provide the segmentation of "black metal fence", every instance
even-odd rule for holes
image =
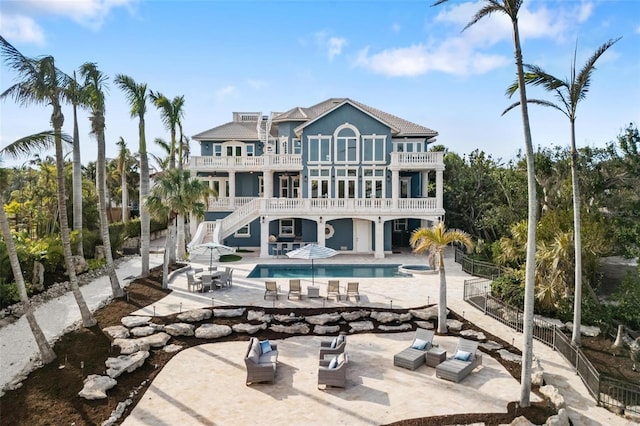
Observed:
[[[640,415],[640,386],[601,375],[580,349],[572,345],[570,338],[566,335],[553,323],[540,318],[534,318],[533,331],[533,337],[556,350],[574,367],[576,372],[598,404],[618,413],[630,412]],[[464,281],[464,300],[473,306],[500,322],[520,332],[523,330],[523,312],[515,307],[504,304],[501,300],[491,296],[491,280],[484,278],[476,278]]]
[[[456,248],[455,251],[455,262],[462,265],[462,270],[465,272],[478,277],[489,278],[494,278],[504,274],[504,268],[488,262],[475,260],[463,253],[460,249]]]

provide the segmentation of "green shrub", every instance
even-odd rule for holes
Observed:
[[[99,231],[95,230],[83,230],[83,250],[84,254],[87,259],[95,257],[95,247],[101,243],[101,239]]]
[[[615,294],[614,299],[617,303],[613,313],[613,317],[632,329],[636,330],[640,330],[640,276],[629,272],[623,280],[617,293]]]
[[[221,255],[219,261],[222,262],[233,262],[241,260],[242,258],[241,256],[233,254],[231,254]]]
[[[516,270],[514,271],[510,271],[499,277],[494,280],[491,285],[491,295],[510,305],[517,307],[523,306],[524,298],[524,277],[522,271]]]
[[[89,270],[94,270],[99,269],[106,265],[106,259],[87,259],[87,263],[89,268]]]
[[[4,282],[0,282],[0,307],[3,308],[18,302],[20,300],[18,291],[17,286],[15,282],[6,282],[2,281]]]

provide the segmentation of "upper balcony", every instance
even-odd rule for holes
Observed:
[[[444,152],[394,152],[390,153],[391,159],[389,167],[392,170],[444,170]]]
[[[221,170],[226,171],[230,170],[237,171],[261,171],[265,170],[284,171],[302,171],[302,154],[286,154],[272,155],[268,154],[260,156],[193,156],[190,158],[189,169],[195,172],[212,172]]]

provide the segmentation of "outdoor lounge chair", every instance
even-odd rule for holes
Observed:
[[[329,280],[328,282],[327,295],[327,299],[329,299],[332,295],[335,296],[337,302],[338,301],[340,300],[339,280]]]
[[[347,292],[346,296],[348,300],[349,296],[354,296],[359,302],[360,298],[359,293],[358,287],[359,289],[359,282],[348,282],[347,285]]]
[[[341,334],[330,341],[322,341],[320,345],[319,358],[321,360],[323,360],[326,354],[332,354],[336,355],[344,352],[346,345],[346,336],[343,334]]]
[[[460,382],[478,366],[482,364],[482,354],[477,350],[479,342],[460,338],[454,355],[436,366],[436,377],[456,382]]]
[[[275,296],[276,301],[278,298],[278,290],[276,281],[265,281],[265,288],[264,299],[266,300],[267,296]]]
[[[320,360],[320,364],[318,372],[318,388],[320,385],[340,387],[344,388],[346,385],[346,371],[348,360],[346,352],[338,355],[334,359],[328,360]]]
[[[291,295],[297,295],[300,300],[302,296],[301,288],[301,284],[299,279],[290,279],[289,282],[289,290],[287,298],[289,299]]]
[[[249,340],[249,345],[246,353],[244,359],[247,372],[247,376],[245,384],[264,382],[275,382],[275,378],[277,366],[278,351],[276,344],[266,341],[260,342],[257,338],[253,337]],[[262,345],[266,342],[266,346]]]
[[[394,355],[394,365],[400,367],[414,370],[425,363],[425,359],[426,351],[431,348],[434,335],[434,331],[419,328],[416,329],[414,338],[411,346]]]
[[[186,273],[188,286],[188,291],[201,291],[202,289],[202,284],[203,284],[201,280],[195,278],[194,274],[192,272],[188,272]]]

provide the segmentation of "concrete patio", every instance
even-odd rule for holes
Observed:
[[[207,344],[181,351],[164,367],[123,424],[127,425],[148,424],[284,424],[382,424],[409,418],[472,412],[506,412],[506,402],[519,400],[520,385],[499,363],[489,356],[483,357],[483,365],[458,385],[435,377],[435,369],[423,366],[413,372],[392,365],[393,354],[407,347],[413,337],[412,333],[362,334],[348,336],[347,350],[349,357],[346,389],[317,390],[317,353],[321,336],[292,337],[278,341],[279,363],[275,384],[245,385],[244,355],[248,342],[232,342]],[[264,280],[246,278],[257,263],[305,262],[286,259],[260,259],[253,253],[242,253],[242,261],[221,265],[234,267],[233,288],[206,293],[188,293],[185,274],[177,274],[170,285],[175,291],[157,303],[135,312],[141,315],[162,315],[207,306],[304,307],[355,306],[409,308],[438,302],[438,275],[425,275],[408,278],[359,278],[361,300],[328,301],[320,299],[287,300],[288,280],[276,279],[281,288],[279,300],[264,300]],[[575,372],[558,353],[538,342],[534,342],[534,353],[540,360],[545,372],[545,382],[557,386],[565,398],[570,417],[575,425],[623,425],[632,423],[597,406]],[[448,307],[487,331],[518,347],[522,347],[522,336],[471,307],[463,301],[463,281],[470,278],[453,260],[452,252],[446,258]],[[339,255],[322,263],[376,263],[409,264],[424,263],[425,257],[406,253],[389,255],[386,259],[375,259],[370,256]],[[434,342],[451,352],[455,349],[456,337],[436,336]],[[315,284],[321,287],[320,294],[326,296],[326,279],[316,277]],[[303,293],[311,281],[303,280]],[[340,287],[353,279],[343,278]]]

